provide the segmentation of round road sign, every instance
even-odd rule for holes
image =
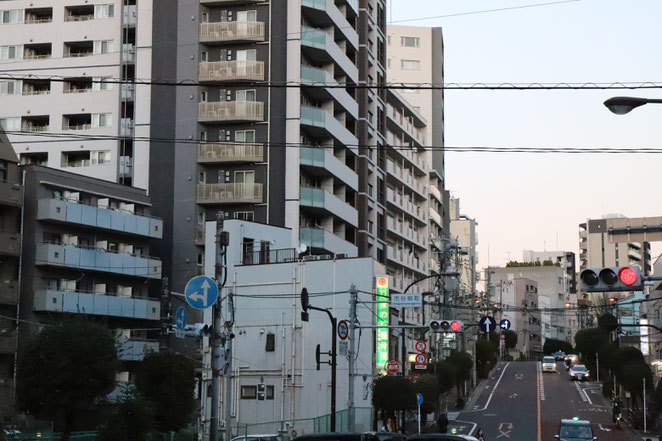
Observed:
[[[387,363],[386,368],[389,374],[394,374],[399,372],[401,367],[400,362],[397,360],[392,360]]]
[[[427,358],[425,354],[417,354],[415,360],[417,364],[425,364],[427,360]]]
[[[506,319],[502,319],[500,322],[500,326],[502,330],[507,330],[511,327],[511,323],[510,320]]]
[[[479,323],[479,327],[482,332],[486,333],[490,333],[496,331],[497,324],[494,318],[490,316],[485,316],[483,317],[482,317]]]
[[[420,353],[425,352],[427,345],[425,341],[421,340],[418,340],[415,345],[415,349]]]
[[[348,337],[349,332],[349,328],[348,323],[344,320],[342,320],[338,322],[337,327],[338,337],[342,340],[346,340]]]

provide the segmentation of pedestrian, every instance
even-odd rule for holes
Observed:
[[[439,433],[447,433],[449,421],[445,412],[441,412],[437,420],[437,426]]]
[[[392,418],[388,418],[387,423],[389,432],[397,432],[394,420]]]
[[[485,441],[484,438],[484,433],[482,429],[478,429],[478,431],[476,437],[479,441]]]
[[[380,432],[389,432],[387,421],[383,420],[382,419],[382,424],[380,428]]]

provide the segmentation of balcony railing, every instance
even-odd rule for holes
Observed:
[[[113,294],[78,291],[45,289],[37,292],[34,298],[33,310],[106,316],[153,320],[159,320],[161,307],[158,299],[135,297],[126,297]]]
[[[260,61],[244,60],[236,60],[234,61],[202,62],[199,65],[199,81],[204,82],[241,81],[260,81],[264,80],[264,62]]]
[[[118,354],[119,359],[123,361],[141,361],[148,352],[159,352],[159,341],[136,339],[129,339],[121,342]]]
[[[45,132],[49,130],[49,125],[25,125],[21,127],[21,130],[25,132]]]
[[[18,256],[20,252],[21,244],[21,237],[20,233],[0,232],[0,255],[4,254],[9,255]]]
[[[0,180],[0,205],[9,205],[20,206],[22,199],[22,187],[19,182],[14,182],[10,181]]]
[[[199,122],[251,121],[258,122],[264,120],[264,103],[259,101],[228,101],[224,102],[205,102],[199,103]]]
[[[207,43],[217,43],[243,41],[264,41],[265,37],[265,22],[236,21],[230,22],[200,23],[200,42]]]
[[[264,159],[264,149],[262,144],[252,143],[206,143],[198,146],[197,153],[197,159],[199,163],[222,163],[245,162],[262,162]]]
[[[263,184],[255,183],[223,183],[221,184],[198,184],[197,191],[197,203],[202,204],[226,204],[249,203],[261,203],[263,200]]]
[[[0,304],[4,304],[15,305],[18,303],[18,281],[14,281],[7,283],[0,280]]]

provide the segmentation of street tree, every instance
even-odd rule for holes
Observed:
[[[417,393],[422,393],[424,400],[421,406],[421,411],[422,423],[425,424],[427,414],[437,410],[438,406],[439,389],[437,379],[433,374],[427,374],[427,373],[420,376],[414,385]]]
[[[497,356],[497,350],[493,343],[487,340],[479,339],[476,343],[476,357],[477,373],[480,378],[487,378],[490,370],[496,364]]]
[[[142,397],[136,396],[128,396],[121,399],[113,408],[110,415],[102,426],[99,431],[99,437],[100,441],[145,441],[149,433],[153,427],[153,419],[151,411],[147,403]]]
[[[631,363],[644,363],[644,357],[639,349],[632,347],[619,347],[613,354],[611,362],[611,366],[617,377],[617,380],[622,383],[621,379],[624,375],[623,367]]]
[[[433,364],[433,371],[436,375],[438,388],[439,393],[442,399],[442,406],[445,401],[448,394],[456,383],[456,373],[457,369],[454,364],[453,364],[447,360],[442,360]]]
[[[645,377],[647,385],[652,385],[652,373],[649,366],[642,360],[638,360],[636,361],[629,361],[620,368],[620,374],[617,372],[617,380],[625,389],[631,393],[633,403],[636,407],[637,402],[637,398],[642,397],[643,391],[643,381]]]
[[[576,348],[581,354],[585,362],[591,365],[595,365],[596,354],[601,347],[609,343],[609,336],[604,330],[597,328],[589,328],[578,331],[575,336]]]
[[[386,376],[378,377],[373,384],[372,403],[374,408],[381,413],[383,419],[390,417],[394,417],[397,412],[416,409],[417,405],[416,400],[416,390],[412,381],[402,376],[394,376],[388,375]]]
[[[169,352],[147,353],[136,374],[136,392],[145,400],[154,416],[155,428],[161,432],[178,431],[190,424],[196,405],[193,394],[195,383],[195,365],[187,357]]]
[[[517,345],[518,340],[518,336],[516,332],[511,330],[504,330],[506,331],[502,331],[502,335],[504,335],[506,349],[512,349],[516,347]]]
[[[19,361],[17,384],[18,407],[39,417],[54,420],[57,429],[62,431],[61,441],[68,441],[71,433],[77,422],[77,416],[92,409],[114,389],[118,360],[115,337],[107,328],[90,321],[79,319],[67,319],[53,325],[46,326],[38,333],[28,340],[24,353]]]
[[[543,350],[544,354],[549,355],[557,351],[561,351],[567,354],[572,353],[573,349],[571,343],[563,340],[555,339],[546,339],[543,346]]]

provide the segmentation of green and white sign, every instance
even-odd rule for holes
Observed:
[[[389,303],[388,276],[378,276],[376,279],[376,306],[376,323],[377,327],[376,332],[376,363],[377,371],[381,372],[385,372],[384,367],[389,360],[389,330],[387,326],[389,325]],[[386,326],[381,328],[378,326]]]

